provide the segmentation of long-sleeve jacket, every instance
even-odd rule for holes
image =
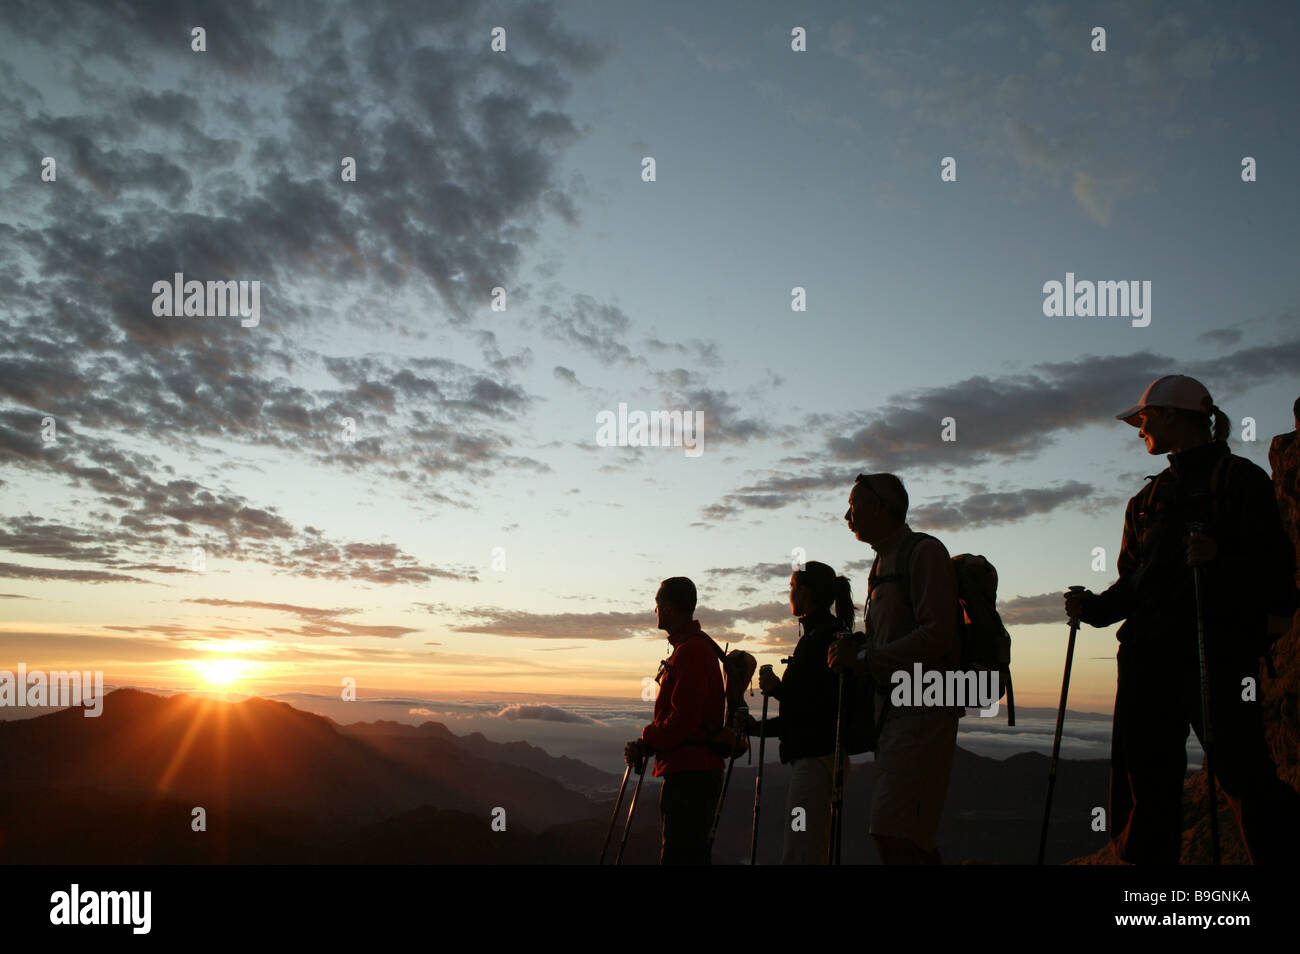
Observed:
[[[828,650],[842,628],[832,613],[823,611],[799,618],[803,631],[783,674],[780,686],[773,695],[780,703],[779,716],[767,720],[766,735],[779,737],[779,754],[781,762],[791,762],[798,759],[833,755],[838,711],[838,677],[827,665]]]
[[[923,670],[956,670],[961,664],[961,646],[957,627],[958,593],[956,574],[947,548],[935,537],[922,538],[911,546],[907,571],[896,565],[904,543],[913,532],[905,523],[889,538],[876,545],[877,561],[873,576],[880,578],[870,590],[865,611],[868,659],[879,697],[889,694],[894,672],[903,671],[912,676],[914,664],[920,663]],[[909,711],[914,715],[923,714],[925,710],[915,706]]]
[[[652,722],[643,729],[642,737],[656,752],[653,775],[659,777],[682,771],[704,770],[723,767],[723,760],[702,743],[710,733],[723,727],[725,719],[725,692],[716,644],[702,631],[698,621],[693,621],[668,637],[674,652],[662,665]]]
[[[1202,571],[1207,643],[1247,655],[1259,653],[1269,614],[1289,616],[1293,609],[1295,553],[1283,529],[1270,478],[1262,469],[1242,457],[1225,463],[1217,495],[1210,492],[1216,462],[1230,456],[1226,443],[1217,441],[1168,456],[1170,465],[1127,503],[1121,550],[1115,564],[1120,577],[1107,589],[1084,603],[1081,619],[1097,627],[1124,620],[1117,638],[1141,654],[1169,654],[1185,666],[1193,663],[1197,630],[1193,573],[1186,560],[1187,524],[1193,520],[1205,523],[1205,533],[1216,541],[1216,556]]]

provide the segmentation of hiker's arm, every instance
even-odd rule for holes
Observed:
[[[1109,588],[1099,594],[1092,594],[1084,601],[1080,619],[1095,627],[1105,627],[1128,617],[1131,610],[1133,595],[1132,576],[1141,565],[1135,522],[1136,497],[1129,502],[1126,512],[1121,547],[1116,563],[1118,578]]]
[[[956,574],[946,549],[937,540],[925,539],[916,545],[910,574],[910,582],[916,627],[905,635],[888,643],[872,640],[869,646],[868,661],[873,673],[879,678],[888,678],[888,674],[901,669],[908,669],[918,661],[924,668],[942,668],[956,661],[959,655],[955,610],[958,604]]]
[[[657,721],[646,726],[642,736],[656,751],[665,752],[675,749],[694,734],[698,735],[704,722],[704,714],[708,700],[709,686],[703,658],[695,656],[678,664],[668,712],[662,722]]]

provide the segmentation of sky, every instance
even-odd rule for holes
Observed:
[[[108,684],[331,697],[350,679],[360,697],[496,702],[511,727],[606,700],[635,707],[668,646],[655,628],[654,591],[670,575],[695,579],[704,629],[778,667],[798,636],[786,599],[792,561],[820,560],[851,577],[860,615],[871,552],[842,521],[855,474],[893,471],[910,491],[910,525],[996,564],[1019,705],[1057,705],[1067,632],[1060,591],[1111,584],[1126,502],[1163,465],[1115,415],[1163,373],[1197,376],[1233,420],[1232,450],[1265,467],[1269,438],[1291,428],[1300,357],[1294,53],[1300,16],[1293,4],[881,3],[369,3],[352,6],[254,2],[100,5],[63,0],[17,0],[0,7],[0,669],[102,669]],[[1045,315],[1045,282],[1150,281],[1149,318]],[[156,315],[155,284],[185,280],[260,282],[258,318]],[[626,408],[702,414],[699,447],[607,446],[597,422]],[[1070,708],[1108,713],[1114,694],[1114,629],[1083,628],[1074,662]]]

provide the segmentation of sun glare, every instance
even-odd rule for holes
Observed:
[[[199,674],[208,685],[224,687],[232,685],[245,675],[248,665],[244,660],[228,658],[222,658],[198,663]]]

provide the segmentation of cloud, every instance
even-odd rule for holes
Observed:
[[[1041,131],[1020,117],[1008,116],[1004,122],[1006,137],[1011,154],[1023,168],[1037,171],[1052,181],[1059,181],[1069,153],[1067,149],[1052,141]]]
[[[6,562],[0,562],[0,578],[32,580],[56,580],[94,583],[117,582],[131,582],[146,583],[150,581],[134,576],[91,570],[57,569],[27,566]]]
[[[394,545],[334,542],[314,528],[295,528],[273,511],[251,507],[241,497],[208,491],[191,481],[171,481],[162,485],[136,467],[137,463],[94,441],[82,440],[91,454],[102,450],[115,466],[104,468],[83,465],[60,447],[47,451],[45,474],[58,473],[107,494],[106,505],[121,512],[115,521],[102,521],[93,527],[56,524],[30,514],[0,520],[0,550],[70,561],[95,563],[118,569],[136,569],[167,573],[190,571],[193,547],[203,547],[205,557],[262,561],[286,572],[310,578],[363,580],[374,583],[427,582],[436,579],[477,581],[477,572],[469,568],[450,569],[423,564]],[[93,571],[43,571],[43,575],[34,569],[29,578],[68,579],[109,582],[150,582],[139,577]],[[0,446],[6,442],[4,415],[0,413]],[[157,562],[140,562],[144,553]],[[11,464],[32,468],[21,459]],[[90,575],[59,576],[67,572]]]
[[[1219,404],[1272,379],[1289,378],[1300,363],[1300,337],[1292,336],[1279,341],[1244,348],[1205,360],[1178,360],[1148,351],[1037,364],[1028,372],[992,377],[983,375],[892,396],[874,410],[814,420],[825,435],[826,456],[843,462],[843,467],[825,466],[800,472],[787,469],[743,486],[702,509],[704,522],[734,519],[749,510],[778,510],[826,490],[848,492],[858,471],[897,472],[906,482],[908,470],[959,472],[996,460],[1031,460],[1056,442],[1059,435],[1097,424],[1115,425],[1114,416],[1141,393],[1152,380],[1175,369],[1205,382]],[[1017,505],[1051,508],[1073,500],[1084,502],[1092,488],[1074,481],[1057,488],[1027,488],[1007,495],[983,491],[957,506],[950,502],[917,509],[938,525],[955,526],[964,513],[986,525],[1015,519]],[[956,422],[956,441],[943,441],[940,422],[951,416]]]
[[[981,177],[990,169],[1014,169],[1017,174],[1000,177],[1012,194],[1043,184],[1055,189],[1066,183],[1078,208],[1100,227],[1107,228],[1119,202],[1139,184],[1159,179],[1169,155],[1162,137],[1174,118],[1200,140],[1223,134],[1214,111],[1181,107],[1186,90],[1210,94],[1212,83],[1224,73],[1258,59],[1258,27],[1213,4],[1196,4],[1170,12],[1143,6],[1112,10],[1105,19],[1110,50],[1103,55],[1089,52],[1092,15],[1076,5],[1033,3],[1021,10],[993,13],[977,5],[948,5],[942,25],[922,21],[909,3],[873,3],[868,28],[859,31],[846,22],[829,25],[827,45],[831,53],[859,72],[870,99],[905,123],[904,132],[890,137],[896,163],[912,163],[921,140],[962,142],[963,163],[980,163]],[[1066,114],[1059,107],[1064,101],[1077,104]],[[1087,89],[1086,102],[1078,102],[1078,90]],[[1091,134],[1105,127],[1105,137]]]
[[[0,6],[0,24],[15,51],[49,64],[63,95],[47,98],[1,63],[14,96],[0,99],[0,130],[60,158],[57,204],[21,190],[0,211],[0,229],[10,256],[0,297],[0,468],[41,480],[61,478],[101,494],[109,506],[57,528],[56,557],[171,571],[180,545],[203,544],[211,555],[266,563],[308,577],[390,583],[475,579],[472,570],[431,566],[390,546],[331,538],[219,484],[218,471],[177,472],[177,462],[247,449],[266,467],[274,454],[339,475],[364,472],[366,482],[429,505],[465,507],[474,492],[510,469],[549,470],[512,448],[537,400],[511,378],[530,353],[501,354],[492,330],[475,327],[487,288],[513,283],[538,220],[553,213],[576,225],[573,199],[557,180],[564,150],[581,136],[563,109],[571,74],[596,70],[609,49],[569,31],[549,3],[519,7],[509,57],[466,55],[484,34],[485,12],[469,3],[384,6],[362,13],[343,3],[314,11],[242,0],[204,10],[210,50],[202,58],[222,80],[216,85],[193,74],[186,16],[165,6],[135,5],[120,11],[73,0]],[[152,285],[180,271],[188,278],[261,281],[263,321],[247,330],[232,319],[160,319],[152,314]],[[451,331],[481,347],[487,369],[411,353],[358,354],[340,333],[424,341]],[[333,144],[359,161],[355,187],[303,160],[302,143]],[[60,442],[47,448],[35,436],[44,414],[56,417]],[[13,524],[4,531],[18,551],[35,556],[38,543]],[[146,452],[131,450],[121,435],[138,434],[147,421]],[[343,417],[358,426],[354,443],[338,439]],[[136,579],[100,571],[79,571],[83,580]]]
[[[1018,625],[1028,625],[1065,622],[1063,592],[1051,592],[1028,597],[1020,597],[1000,602],[997,608],[1002,621],[1008,628]]]
[[[451,627],[454,631],[501,636],[551,639],[617,640],[647,635],[655,631],[654,615],[643,612],[563,613],[549,614],[490,607],[474,607],[459,611],[462,617],[478,621],[459,624]]]
[[[264,610],[298,615],[308,623],[296,628],[270,627],[267,632],[308,637],[337,636],[366,636],[386,638],[397,638],[421,631],[416,628],[388,625],[366,625],[340,621],[335,617],[360,613],[360,609],[324,609],[286,604],[251,601],[235,601],[213,598],[196,598],[183,601],[212,606]]]
[[[661,396],[664,407],[703,413],[703,433],[706,448],[720,444],[745,444],[778,436],[781,432],[779,428],[759,417],[745,416],[729,392],[706,385],[704,375],[682,368],[653,372],[662,389]],[[765,387],[772,388],[777,386],[776,380],[769,380]],[[752,397],[746,401],[748,410],[752,410],[754,403]],[[761,391],[765,385],[760,385],[756,390]]]
[[[1240,344],[1244,336],[1240,330],[1234,329],[1216,329],[1205,332],[1198,336],[1197,341],[1217,347],[1228,348]]]
[[[1116,203],[1132,186],[1135,180],[1131,176],[1117,177],[1100,177],[1076,171],[1074,175],[1073,194],[1080,205],[1094,222],[1103,227],[1109,227],[1111,215]]]
[[[601,362],[607,364],[632,364],[635,360],[632,352],[623,339],[631,325],[631,319],[617,306],[598,302],[587,294],[575,294],[567,306],[554,307],[544,303],[537,308],[542,319],[541,327],[544,334],[562,343],[582,349]]]
[[[515,704],[506,707],[496,714],[496,718],[513,721],[518,720],[532,720],[592,725],[604,725],[604,723],[584,715],[548,705]]]
[[[1013,523],[1033,515],[1051,512],[1061,506],[1089,498],[1095,492],[1093,486],[1075,481],[1068,481],[1058,487],[1030,488],[1002,492],[982,491],[973,493],[960,500],[944,497],[933,503],[909,508],[908,522],[914,526],[939,530],[976,528],[989,525]]]
[[[457,610],[435,604],[425,604],[429,612],[455,612],[468,621],[451,626],[453,631],[510,637],[571,640],[582,639],[606,641],[660,635],[653,612],[539,613],[496,607],[479,607]],[[734,627],[745,624],[781,622],[790,617],[788,604],[773,602],[731,609],[714,609],[702,604],[697,607],[695,615],[705,630],[718,641],[739,642],[749,638]]]

